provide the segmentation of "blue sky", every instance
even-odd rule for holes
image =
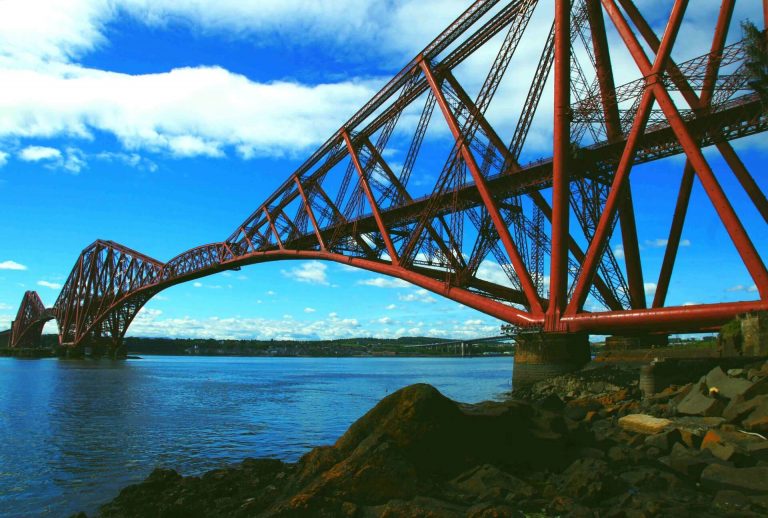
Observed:
[[[225,239],[303,160],[468,5],[463,1],[373,0],[222,2],[117,0],[9,1],[0,5],[0,186],[0,328],[7,327],[25,290],[34,289],[51,306],[81,249],[97,238],[113,240],[164,261],[189,248]],[[129,335],[275,338],[426,335],[439,336],[486,336],[497,332],[499,321],[401,282],[328,262],[283,262],[257,265],[168,289],[150,302],[129,331]],[[750,279],[698,184],[668,302],[675,304],[757,299]],[[633,182],[649,297],[657,276],[683,161],[678,157],[637,168]],[[708,2],[689,13],[675,58],[686,59],[706,52],[717,3]],[[706,153],[760,251],[766,258],[767,229],[715,153]],[[506,139],[517,120],[511,105],[527,91],[528,81],[511,81],[500,89],[488,116]],[[522,44],[515,71],[532,70],[551,20],[550,3],[543,1]],[[548,155],[551,104],[545,97],[523,158],[532,159]],[[763,165],[768,157],[765,135],[757,135],[735,145],[762,187],[767,185]],[[455,73],[470,92],[479,85],[496,50],[491,43]],[[638,77],[627,56],[615,51],[617,83]],[[661,30],[668,9],[648,0],[638,3]],[[734,20],[761,19],[757,2],[741,2]],[[413,174],[426,193],[437,173],[424,163]],[[428,140],[437,147],[447,142],[445,129],[429,127]],[[489,278],[499,274],[498,264],[486,264]],[[395,145],[407,142],[406,132],[395,136]]]

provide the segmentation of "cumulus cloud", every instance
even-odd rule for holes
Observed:
[[[66,148],[64,154],[60,149],[44,146],[28,146],[20,151],[18,157],[20,160],[28,162],[42,162],[47,167],[51,169],[63,169],[72,173],[79,173],[86,165],[85,155],[81,150],[71,147]],[[0,77],[3,72],[0,69]]]
[[[242,339],[251,338],[269,340],[323,339],[346,338],[362,335],[361,326],[358,320],[353,318],[341,318],[336,315],[314,321],[305,322],[299,327],[291,315],[285,315],[279,319],[228,317],[224,318],[216,317],[198,319],[187,316],[181,317],[167,317],[159,310],[145,307],[138,314],[128,331],[129,336],[156,336],[229,339]]]
[[[346,78],[323,84],[308,84],[293,80],[257,82],[218,67],[195,66],[136,76],[78,66],[79,59],[109,43],[110,29],[127,18],[144,25],[162,29],[181,25],[198,35],[246,40],[260,44],[288,40],[297,45],[316,45],[349,59],[379,59],[400,66],[428,43],[468,6],[462,0],[396,0],[388,3],[371,0],[265,0],[261,2],[152,0],[7,0],[0,3],[0,78],[4,89],[0,104],[0,136],[15,138],[65,136],[89,139],[96,131],[112,134],[131,152],[141,149],[180,157],[197,156],[219,157],[234,151],[242,157],[299,153],[320,143],[371,96],[387,78]],[[512,68],[517,79],[502,85],[493,103],[502,109],[489,111],[489,118],[507,134],[516,121],[507,114],[520,111],[544,41],[539,37],[549,29],[552,17],[551,5],[541,2],[515,56]],[[687,16],[683,31],[693,36],[679,39],[676,55],[695,56],[709,49],[700,26],[709,25],[718,12],[708,5]],[[456,72],[463,77],[468,91],[475,91],[499,47],[494,43],[476,51]],[[551,103],[543,102],[539,107],[527,143],[533,152],[551,150]],[[615,53],[613,67],[619,83],[640,76],[628,54]],[[761,18],[758,2],[739,4],[734,19]],[[544,97],[551,96],[551,76]],[[647,4],[644,13],[657,11]]]
[[[649,283],[644,283],[644,289],[645,295],[649,296],[653,296],[655,293],[657,288],[657,284],[655,283],[647,282]]]
[[[385,309],[388,310],[393,310],[397,308],[397,305],[395,304],[388,304]]]
[[[419,289],[407,294],[399,294],[398,297],[399,300],[405,302],[414,302],[427,303],[429,304],[437,302],[437,300],[429,294],[431,293],[424,289]]]
[[[382,288],[407,288],[412,286],[405,281],[400,279],[394,278],[376,277],[374,278],[361,280],[355,283],[359,285],[372,286]]]
[[[19,155],[19,159],[30,162],[35,162],[43,160],[49,160],[61,158],[61,153],[58,149],[44,146],[29,146],[20,151]]]
[[[309,261],[303,262],[300,266],[287,270],[281,270],[282,275],[293,280],[300,282],[312,284],[326,285],[330,284],[327,277],[327,265],[326,265],[319,261]]]
[[[315,313],[316,311],[317,310],[311,307],[305,307],[304,310],[305,313]]]
[[[273,156],[302,151],[320,143],[373,94],[380,81],[352,80],[336,83],[309,85],[292,82],[259,83],[219,67],[187,67],[156,74],[132,75],[84,68],[74,65],[63,65],[59,67],[36,70],[0,69],[5,94],[0,100],[0,138],[38,138],[62,136],[89,139],[96,130],[113,134],[126,149],[169,153],[177,157],[205,156],[218,157],[223,155],[225,146],[234,149],[245,158],[261,155]],[[30,146],[19,157],[26,160],[61,160],[62,152],[50,147]]]
[[[59,283],[46,281],[44,280],[39,280],[36,285],[52,289],[59,289],[63,286]]]
[[[27,270],[27,266],[11,260],[8,260],[0,262],[0,270],[11,270],[20,271]]]
[[[2,167],[7,164],[9,154],[7,152],[1,151],[0,152],[0,167]]]

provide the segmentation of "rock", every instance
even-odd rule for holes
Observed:
[[[629,458],[629,454],[627,454],[631,451],[629,448],[620,446],[614,446],[609,448],[607,453],[607,457],[610,462],[618,464],[621,463],[625,463]]]
[[[538,405],[542,408],[546,410],[556,412],[562,410],[566,404],[554,393],[548,395],[543,399],[539,401]]]
[[[631,414],[620,418],[618,421],[619,426],[626,430],[646,434],[655,434],[661,432],[673,423],[668,419],[662,419],[643,414]]]
[[[751,387],[746,390],[742,394],[745,400],[748,400],[758,396],[764,395],[768,395],[768,376],[759,379],[753,383]]]
[[[578,500],[583,503],[593,503],[617,493],[623,489],[623,483],[611,474],[606,461],[587,459],[578,459],[567,468],[560,477],[558,488],[561,494]]]
[[[397,517],[425,517],[465,518],[467,515],[463,507],[430,497],[416,497],[407,501],[396,499],[390,501],[380,506],[370,507],[371,515],[376,516],[392,518]],[[304,514],[298,513],[286,513],[286,516],[316,516],[315,514],[309,513]],[[328,514],[327,517],[331,518],[336,515]]]
[[[745,379],[735,378],[729,376],[718,366],[711,370],[706,376],[706,383],[709,389],[717,388],[720,395],[730,399],[738,395],[742,395],[752,386],[752,382]]]
[[[535,491],[528,483],[518,478],[506,473],[491,465],[485,464],[460,475],[449,483],[452,487],[463,494],[470,495],[476,501],[502,500],[509,494],[512,493],[521,498],[532,497]]]
[[[737,452],[736,446],[725,441],[720,433],[713,430],[709,430],[703,439],[701,445],[701,450],[709,450],[715,457],[725,461],[728,461],[733,459]]]
[[[677,412],[684,415],[701,416],[709,417],[712,416],[719,416],[725,407],[725,403],[723,400],[714,398],[704,394],[707,389],[705,384],[700,384],[692,389],[677,405]]]
[[[748,510],[751,505],[750,499],[738,491],[730,490],[719,490],[712,502],[712,506],[717,509],[724,512],[742,512]]]
[[[727,371],[727,375],[731,377],[745,377],[746,373],[744,369],[738,368],[734,368],[732,369],[728,369]]]
[[[704,469],[701,474],[701,483],[706,487],[714,489],[734,489],[745,493],[760,494],[764,494],[768,493],[768,468],[764,467],[754,467],[738,468],[715,464],[711,464]]]
[[[675,471],[694,480],[698,480],[701,473],[710,463],[711,454],[707,453],[710,457],[709,459],[699,451],[689,449],[679,443],[675,443],[669,455],[658,459],[661,463],[666,465]]]
[[[768,403],[768,395],[759,395],[746,401],[742,394],[733,398],[722,412],[722,416],[728,423],[737,423],[741,421],[751,413],[758,407],[763,404]]]
[[[682,437],[679,430],[673,428],[653,435],[649,435],[645,440],[645,446],[652,447],[659,449],[662,453],[668,453],[675,443],[682,443]]]
[[[720,417],[677,417],[672,420],[673,422],[672,426],[680,432],[682,441],[687,447],[691,448],[698,449],[704,436],[709,429],[721,426],[726,421]]]
[[[762,400],[756,408],[750,413],[748,417],[744,418],[742,422],[743,426],[748,430],[754,432],[764,434],[768,433],[768,400]]]
[[[587,410],[583,407],[579,406],[567,405],[562,413],[568,418],[575,421],[580,421],[584,419],[587,414]]]

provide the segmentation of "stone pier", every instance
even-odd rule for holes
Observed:
[[[514,388],[523,387],[544,379],[580,369],[590,361],[591,355],[588,334],[561,333],[549,333],[537,332],[535,333],[521,333],[515,337],[516,343],[512,383]]]

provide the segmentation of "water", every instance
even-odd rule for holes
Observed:
[[[147,357],[141,360],[109,361],[20,360],[0,357],[0,516],[64,516],[83,509],[90,514],[117,495],[123,486],[141,481],[157,466],[174,468],[185,475],[196,474],[250,457],[273,457],[293,462],[314,446],[333,443],[357,419],[383,397],[405,385],[427,381],[452,399],[468,402],[497,398],[510,388],[512,358],[239,358]]]

